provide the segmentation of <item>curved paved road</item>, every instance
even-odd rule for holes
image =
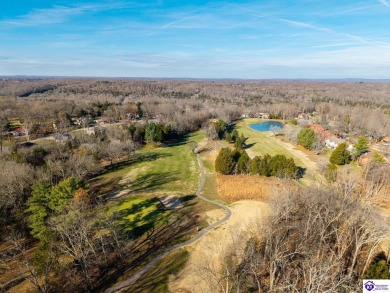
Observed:
[[[192,244],[198,240],[203,236],[209,231],[220,225],[230,218],[232,213],[230,209],[222,203],[211,200],[201,195],[201,191],[204,185],[205,181],[205,170],[203,162],[200,158],[199,154],[197,154],[197,158],[201,173],[200,181],[196,192],[196,196],[203,200],[207,202],[218,206],[224,209],[226,213],[225,217],[209,226],[203,229],[193,238],[185,242],[177,244],[169,248],[150,262],[138,272],[130,278],[115,286],[108,289],[103,292],[107,293],[111,293],[116,292],[127,287],[131,285],[138,280],[141,276],[147,272],[160,260],[172,252],[176,250]]]

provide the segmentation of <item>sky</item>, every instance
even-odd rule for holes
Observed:
[[[353,78],[390,79],[390,0],[351,1],[347,0],[281,0],[249,1],[155,0],[132,1],[124,0],[93,1],[55,0],[1,0],[0,11],[0,75],[76,76],[105,77],[195,78],[290,79],[336,79]]]

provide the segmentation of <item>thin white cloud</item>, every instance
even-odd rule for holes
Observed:
[[[124,7],[124,4],[120,2],[104,4],[86,4],[75,6],[55,6],[50,8],[40,9],[35,9],[25,15],[18,17],[14,19],[10,19],[0,22],[0,25],[5,26],[14,26],[18,27],[33,26],[61,23],[67,20],[71,17],[83,14],[89,12],[95,12],[107,10],[118,9]]]
[[[383,4],[385,6],[389,8],[390,8],[390,3],[386,0],[379,0],[379,2]]]
[[[287,23],[288,24],[294,26],[302,27],[327,33],[346,37],[348,39],[358,42],[362,44],[367,44],[377,46],[389,46],[390,44],[382,42],[377,41],[372,39],[365,38],[358,36],[342,32],[338,32],[333,30],[326,27],[319,26],[304,22],[301,22],[284,18],[272,16],[273,15],[264,14],[266,15],[260,15],[259,17],[275,21]]]

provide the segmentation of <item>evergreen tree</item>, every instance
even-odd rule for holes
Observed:
[[[219,119],[213,124],[215,125],[215,129],[218,135],[218,138],[221,139],[222,139],[227,127],[227,125],[223,120]]]
[[[369,140],[368,138],[364,136],[360,136],[358,139],[357,143],[354,146],[356,153],[356,157],[358,157],[369,150]]]
[[[240,156],[237,162],[237,172],[242,174],[246,174],[249,173],[250,165],[250,159],[248,155],[245,150],[242,150],[240,154]]]
[[[373,159],[374,163],[378,164],[382,164],[385,163],[385,159],[383,155],[376,151],[375,151],[373,155]]]
[[[69,177],[51,188],[50,196],[50,200],[49,201],[48,206],[52,211],[56,211],[57,212],[61,211],[66,204],[70,202],[70,201],[73,197],[75,193],[82,185],[81,181],[72,177]]]
[[[232,174],[233,171],[235,166],[235,162],[233,156],[234,155],[230,149],[228,148],[222,148],[219,153],[216,159],[215,163],[215,167],[216,171],[220,173],[225,175]]]
[[[27,204],[28,207],[26,211],[28,215],[28,219],[30,223],[31,233],[34,237],[41,240],[45,237],[46,231],[46,221],[49,214],[50,187],[43,182],[43,180],[39,180],[32,186],[32,196],[28,199]]]
[[[271,173],[271,167],[272,157],[268,154],[266,154],[262,159],[260,166],[259,173],[260,175],[269,177],[269,176],[273,175]]]
[[[260,170],[262,162],[262,158],[260,156],[256,156],[251,160],[250,165],[250,173],[253,175],[260,175]]]
[[[332,153],[330,158],[330,162],[333,164],[340,165],[344,165],[350,163],[351,159],[351,155],[347,148],[347,147],[346,143],[341,143]]]
[[[234,143],[235,148],[239,150],[242,150],[245,144],[245,140],[246,140],[244,136],[243,135],[242,133],[241,135],[237,137]]]
[[[388,279],[388,276],[389,268],[385,260],[382,259],[372,264],[367,270],[364,276],[365,279]]]
[[[226,133],[225,138],[225,140],[229,143],[231,143],[232,139],[232,135],[230,133]]]
[[[315,133],[313,129],[309,128],[304,128],[302,129],[301,129],[297,136],[298,142],[298,143],[308,149],[311,149],[314,145],[317,140],[316,134]]]
[[[292,178],[296,177],[297,173],[297,166],[295,164],[294,160],[291,158],[290,158],[286,160],[285,173],[286,178]]]
[[[64,207],[71,201],[75,193],[82,185],[80,180],[71,177],[62,181],[57,185],[51,188],[41,180],[38,181],[34,184],[31,197],[28,199],[26,212],[28,215],[28,219],[32,230],[31,233],[36,239],[44,240],[47,236],[47,221],[49,217],[55,213],[61,212]]]
[[[235,142],[239,136],[238,132],[235,128],[232,132],[232,141]]]

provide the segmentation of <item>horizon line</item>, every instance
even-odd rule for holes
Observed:
[[[390,82],[390,78],[361,78],[357,77],[337,78],[273,78],[242,78],[220,77],[211,78],[181,77],[142,77],[120,76],[116,77],[112,76],[93,76],[51,75],[0,75],[0,79],[62,79],[109,79],[116,80],[120,79],[147,80],[183,80],[206,81],[229,81],[227,80],[235,81],[233,80],[240,81],[345,81],[356,82],[360,81],[377,82]]]

